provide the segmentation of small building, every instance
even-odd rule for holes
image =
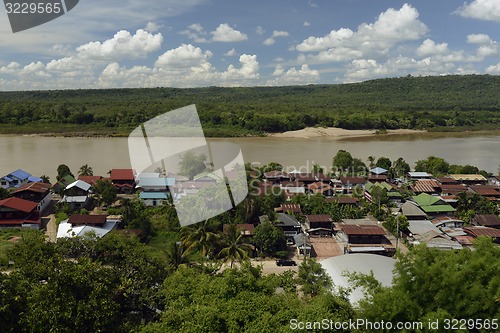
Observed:
[[[341,232],[338,236],[348,244],[345,250],[349,253],[370,253],[391,256],[395,253],[395,248],[387,238],[384,229],[376,225],[370,225],[360,224],[356,225],[344,224],[340,226]]]
[[[311,257],[312,253],[312,245],[310,240],[307,234],[303,233],[299,233],[301,234],[296,234],[293,238],[297,251],[298,255],[304,255],[310,257]]]
[[[441,192],[441,186],[437,181],[429,179],[421,179],[423,180],[418,180],[413,184],[411,186],[412,189],[415,194],[426,193],[432,195],[439,195]]]
[[[99,180],[104,180],[105,178],[101,176],[86,176],[80,175],[82,176],[78,176],[78,180],[81,180],[89,184],[93,187],[94,187],[96,182]]]
[[[30,228],[39,229],[41,224],[41,216],[37,209],[37,203],[15,197],[11,197],[6,199],[0,200],[0,227],[28,227]]]
[[[354,188],[364,189],[365,183],[366,183],[366,179],[362,177],[358,177],[352,176],[354,177],[341,177],[339,178],[342,188],[342,193],[345,194],[351,194],[356,189]]]
[[[76,181],[68,185],[64,191],[62,199],[58,202],[65,204],[68,204],[71,210],[76,210],[84,208],[87,208],[91,201],[90,192],[91,185],[81,180],[76,180]]]
[[[333,233],[333,228],[334,226],[332,218],[327,214],[315,214],[311,215],[306,215],[306,219],[307,233],[312,236],[319,236],[324,237],[326,236],[331,237]]]
[[[433,196],[426,193],[422,193],[418,195],[411,197],[411,200],[417,204],[428,216],[433,216],[446,215],[452,213],[456,211],[453,207],[437,196]]]
[[[334,194],[334,188],[330,184],[321,182],[317,182],[311,183],[307,185],[307,191],[308,193],[317,194],[321,194],[325,196],[333,196]]]
[[[373,200],[372,195],[374,190],[378,188],[386,192],[387,198],[391,201],[397,203],[401,202],[402,196],[398,189],[394,186],[388,183],[384,182],[377,182],[373,183],[369,181],[368,181],[365,186],[364,196],[368,201],[373,202]]]
[[[331,181],[331,177],[328,175],[321,173],[292,173],[291,176],[293,181],[301,182],[306,185],[317,182],[328,183]]]
[[[121,216],[91,215],[71,215],[68,219],[61,222],[58,227],[57,238],[63,238],[80,237],[93,232],[98,238],[101,238],[111,231],[115,229],[121,221]]]
[[[450,174],[449,177],[450,177],[458,182],[462,184],[468,185],[481,184],[486,185],[488,180],[483,176],[479,174]]]
[[[464,231],[469,235],[475,238],[482,236],[484,236],[492,238],[495,243],[500,243],[500,229],[483,226],[468,226],[463,228]]]
[[[281,182],[286,181],[290,181],[290,175],[287,173],[282,171],[274,170],[273,171],[265,172],[264,174],[264,178],[269,182],[273,184],[279,185]]]
[[[483,197],[493,200],[500,200],[500,191],[498,187],[493,185],[471,185],[470,188],[472,191],[478,194]]]
[[[169,194],[166,192],[139,192],[139,197],[143,202],[146,206],[154,207],[156,206],[160,206],[169,201]]]
[[[5,189],[14,188],[18,188],[23,185],[32,182],[41,182],[42,180],[41,178],[32,176],[31,174],[21,169],[18,169],[0,178],[0,187]]]
[[[407,176],[410,181],[414,181],[424,179],[431,179],[432,177],[432,175],[426,172],[409,172],[408,171]]]
[[[282,213],[278,213],[277,216],[277,221],[275,224],[275,226],[283,230],[283,231],[288,238],[292,237],[301,232],[301,225],[299,221],[293,216],[288,214]]]
[[[400,211],[402,214],[408,218],[408,220],[425,220],[427,216],[427,215],[424,211],[419,208],[417,204],[411,201],[407,201],[401,206]]]
[[[238,230],[239,230],[242,236],[246,238],[247,237],[252,237],[254,234],[254,230],[255,228],[253,224],[236,224],[237,231]],[[226,233],[227,233],[230,226],[230,224],[224,224],[223,227],[223,232]]]
[[[68,174],[60,178],[52,187],[53,192],[57,194],[59,194],[63,192],[69,184],[71,184],[75,182],[76,180],[72,175]]]
[[[21,186],[17,189],[12,192],[12,196],[37,203],[37,211],[41,212],[50,204],[51,200],[51,191],[50,193],[51,186],[50,184],[39,182],[31,182],[33,183],[28,183]]]
[[[135,178],[135,171],[132,169],[112,169],[110,176],[112,183],[117,189],[118,193],[122,193],[129,194],[134,192],[135,187],[136,183]]]
[[[354,197],[332,197],[330,198],[325,198],[325,203],[329,204],[330,203],[335,203],[341,206],[350,205],[354,206],[358,206],[359,204],[359,199]]]
[[[500,219],[497,215],[491,214],[476,214],[473,219],[473,224],[477,226],[482,226],[500,229]]]

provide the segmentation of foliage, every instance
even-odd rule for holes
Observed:
[[[248,259],[249,255],[248,255],[251,250],[251,245],[244,242],[244,239],[240,229],[237,228],[236,224],[229,224],[227,229],[224,232],[222,238],[223,247],[217,256],[224,259],[224,262],[230,262],[230,267],[233,267],[234,262],[242,263],[244,260]]]
[[[391,233],[397,237],[398,229],[400,233],[405,231],[408,229],[409,225],[408,219],[403,215],[397,215],[399,216],[395,217],[392,215],[388,215],[385,220],[384,225]]]
[[[500,308],[495,301],[500,295],[500,266],[497,259],[500,254],[500,248],[494,245],[490,239],[484,238],[478,238],[474,245],[475,250],[464,249],[459,251],[444,251],[428,248],[424,245],[417,246],[408,254],[400,257],[396,264],[394,281],[392,287],[383,287],[379,286],[370,288],[369,293],[370,297],[360,302],[360,310],[359,317],[369,320],[379,320],[405,322],[418,321],[427,322],[427,318],[465,318],[484,319],[500,318]]]
[[[139,124],[167,111],[191,104],[197,104],[201,122],[206,136],[242,136],[301,129],[308,126],[333,126],[349,129],[376,129],[380,130],[402,128],[436,130],[497,129],[500,122],[499,112],[500,98],[497,93],[500,80],[497,76],[481,75],[451,75],[439,77],[410,77],[380,79],[351,84],[317,85],[277,87],[212,87],[188,89],[161,88],[5,92],[0,92],[0,128],[3,133],[70,133],[90,135],[126,135]]]
[[[62,164],[58,166],[57,170],[57,174],[56,178],[58,182],[61,178],[62,178],[67,175],[71,175],[73,178],[74,176],[71,172],[70,168],[67,165],[63,164]]]
[[[117,196],[117,191],[116,187],[112,184],[111,180],[107,179],[104,180],[100,179],[95,182],[94,188],[93,186],[95,197],[96,197],[98,202],[100,203],[104,203],[108,205],[110,205],[116,200]]]
[[[275,256],[278,251],[282,251],[286,250],[286,238],[284,232],[279,228],[275,226],[269,221],[265,221],[256,227],[254,231],[253,242],[258,249],[260,249],[261,254],[268,256]]]
[[[392,167],[393,168],[388,169],[389,171],[389,176],[392,177],[401,177],[405,176],[409,171],[410,173],[410,168],[409,164],[402,158],[400,157],[395,161],[393,162]]]
[[[323,292],[329,292],[330,288],[332,288],[332,282],[330,277],[326,273],[318,262],[314,259],[308,258],[302,262],[299,266],[298,278],[300,283],[302,287],[301,289],[306,295],[315,296]]]
[[[83,165],[82,165],[79,170],[78,173],[79,176],[93,176],[93,171],[92,167],[91,167],[87,164]]]
[[[500,207],[495,203],[476,193],[460,192],[457,196],[457,212],[460,219],[464,220],[464,222],[469,223],[475,214],[493,214],[497,215],[500,214]]]
[[[386,157],[380,157],[377,161],[375,166],[378,167],[388,170],[390,170],[392,163],[390,159]]]
[[[420,172],[426,172],[431,174],[435,177],[445,175],[449,173],[449,168],[450,166],[448,162],[441,158],[433,156],[429,156],[426,160],[418,160],[415,165],[415,171]]]
[[[180,156],[180,160],[178,164],[179,166],[179,174],[183,175],[187,177],[192,181],[193,177],[207,169],[206,162],[207,157],[204,154],[198,155],[191,151],[187,151],[187,152]]]
[[[186,248],[186,250],[192,252],[201,251],[202,256],[205,257],[211,255],[219,240],[219,236],[216,224],[210,220],[205,220],[205,221],[192,225],[181,228],[180,232],[181,236],[181,240]]]
[[[11,194],[9,190],[5,189],[2,187],[0,187],[0,200],[6,199],[7,198],[11,196]]]

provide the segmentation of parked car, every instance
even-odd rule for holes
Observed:
[[[297,266],[296,262],[294,260],[284,259],[280,259],[276,260],[276,265],[279,266]]]

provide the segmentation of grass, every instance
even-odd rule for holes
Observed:
[[[14,237],[22,237],[23,230],[16,228],[8,228],[4,230],[0,230],[0,267],[4,266],[5,268],[8,264],[9,259],[7,253],[10,249],[14,247],[15,244],[16,243],[10,240]]]
[[[179,233],[175,232],[164,231],[160,231],[150,238],[150,239],[146,246],[148,249],[149,254],[153,256],[161,259],[165,261],[167,260],[166,252],[168,245],[174,242],[179,241]]]

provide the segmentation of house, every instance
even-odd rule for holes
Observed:
[[[500,200],[500,191],[498,187],[493,185],[471,185],[470,188],[472,191],[482,196],[492,200]]]
[[[488,184],[493,185],[499,187],[500,187],[500,175],[496,176],[492,176],[488,178]]]
[[[243,237],[252,237],[254,234],[254,228],[255,228],[253,224],[236,224],[236,227],[240,232]],[[227,233],[229,228],[230,228],[230,224],[224,224],[223,227],[223,232],[226,233]]]
[[[342,188],[342,193],[345,194],[351,194],[354,190],[355,188],[359,188],[363,189],[366,182],[366,179],[362,177],[356,177],[352,176],[354,177],[341,177],[339,178]]]
[[[307,233],[313,236],[332,236],[333,232],[333,221],[330,216],[331,215],[325,214],[314,214],[312,215],[306,215],[306,219]]]
[[[500,229],[500,219],[497,215],[491,214],[476,214],[473,219],[472,223],[477,226],[482,226]]]
[[[329,204],[330,203],[336,203],[341,206],[346,205],[359,205],[359,199],[354,197],[333,197],[331,198],[325,198],[325,203]]]
[[[71,184],[75,182],[76,180],[72,175],[68,174],[60,178],[52,187],[53,192],[57,194],[59,194],[63,192],[69,184]]]
[[[441,195],[445,196],[449,196],[451,195],[455,196],[460,193],[462,192],[466,192],[468,191],[468,187],[457,182],[456,184],[441,184]]]
[[[331,177],[325,174],[321,173],[291,173],[292,180],[303,183],[306,185],[317,182],[328,183],[331,181]]]
[[[41,224],[41,218],[40,214],[37,210],[38,204],[32,201],[22,199],[15,197],[11,197],[6,199],[0,200],[0,227],[28,227],[30,228],[39,229]]]
[[[58,227],[57,238],[68,238],[82,236],[89,233],[94,233],[97,237],[101,238],[111,231],[115,229],[121,221],[121,216],[91,215],[71,215],[68,219],[61,222]]]
[[[202,181],[199,182],[195,181],[188,181],[186,182],[178,183],[175,189],[175,193],[180,195],[181,196],[192,195],[196,195],[201,189],[213,186],[214,182]]]
[[[264,174],[264,178],[270,183],[279,185],[282,181],[290,181],[290,175],[287,173],[282,171],[274,170],[273,171],[265,172]]]
[[[168,202],[170,196],[169,193],[165,192],[139,192],[139,197],[143,202],[146,206],[154,207],[156,206],[160,206],[167,202]]]
[[[21,186],[30,182],[41,182],[42,180],[41,178],[33,176],[24,170],[18,169],[0,178],[0,187],[6,189],[13,188],[17,188]]]
[[[444,177],[436,177],[435,179],[442,185],[456,185],[460,184],[458,181],[452,178],[447,176],[442,176]]]
[[[193,177],[193,181],[200,182],[210,182],[215,183],[223,180],[222,179],[222,178],[210,171],[206,171],[199,174],[198,174]]]
[[[175,185],[175,178],[169,178],[161,177],[155,178],[145,177],[141,177],[137,183],[136,188],[141,190],[144,192],[169,192],[171,187],[172,189]]]
[[[391,256],[396,252],[394,247],[387,238],[384,229],[376,225],[362,224],[342,224],[340,227],[341,232],[338,233],[338,237],[345,243],[347,244],[345,252],[352,253],[366,253],[381,254]]]
[[[301,233],[294,236],[293,237],[294,242],[297,250],[298,255],[303,255],[311,257],[312,250],[312,246],[311,242],[309,238],[306,234],[302,233]]]
[[[500,229],[483,226],[468,226],[463,228],[464,231],[469,235],[475,238],[479,237],[480,236],[484,236],[492,238],[495,243],[500,243]]]
[[[80,176],[79,175],[78,180],[81,180],[91,185],[92,187],[95,186],[96,181],[100,180],[104,180],[105,178],[101,176]]]
[[[437,196],[433,196],[426,193],[422,193],[418,195],[411,197],[411,201],[415,202],[428,216],[432,216],[445,215],[451,213],[453,213],[457,210]]]
[[[135,177],[135,171],[132,169],[112,169],[110,176],[112,183],[117,189],[119,193],[124,193],[128,194],[133,193],[136,184]]]
[[[436,227],[441,229],[444,228],[462,228],[465,224],[463,220],[462,220],[447,216],[440,216],[432,220],[432,222]]]
[[[277,220],[275,224],[275,226],[283,230],[285,234],[288,238],[292,237],[301,232],[301,225],[299,221],[293,216],[288,214],[282,213],[278,213],[277,216]]]
[[[423,243],[429,248],[435,248],[445,250],[458,250],[462,249],[462,245],[457,241],[451,238],[451,237],[440,231],[431,230],[427,232],[420,235],[417,239],[418,240],[416,244]]]
[[[50,193],[51,186],[50,184],[39,182],[31,182],[33,183],[28,183],[21,186],[17,189],[12,192],[12,196],[22,199],[30,201],[37,203],[37,211],[41,212],[50,204],[51,200],[51,191]]]
[[[424,179],[431,179],[432,177],[432,175],[426,172],[409,172],[407,173],[407,177],[410,181],[414,181]]]
[[[400,211],[403,215],[407,217],[408,220],[425,220],[427,216],[427,214],[421,209],[419,207],[415,202],[409,201],[407,201],[401,206]]]
[[[308,193],[317,194],[321,194],[326,196],[330,196],[334,195],[334,191],[333,187],[329,184],[321,182],[317,182],[311,183],[307,185],[307,191]]]
[[[415,194],[426,193],[432,195],[439,195],[441,192],[441,186],[437,181],[429,179],[421,179],[419,180],[418,180],[413,184],[411,186],[412,189]]]
[[[368,180],[371,182],[386,182],[388,178],[388,170],[385,169],[380,167],[376,167],[370,170],[370,174],[368,176]]]
[[[388,170],[385,169],[380,167],[376,167],[370,170],[370,172],[371,174],[376,175],[386,175],[388,174]]]
[[[487,184],[487,179],[483,176],[479,174],[450,174],[449,177],[450,177],[458,182],[462,184],[468,185],[479,184]]]
[[[87,208],[91,201],[90,192],[91,185],[81,180],[77,180],[72,183],[68,185],[65,189],[63,193],[63,198],[58,203],[68,204],[71,210],[76,210],[84,208]]]

